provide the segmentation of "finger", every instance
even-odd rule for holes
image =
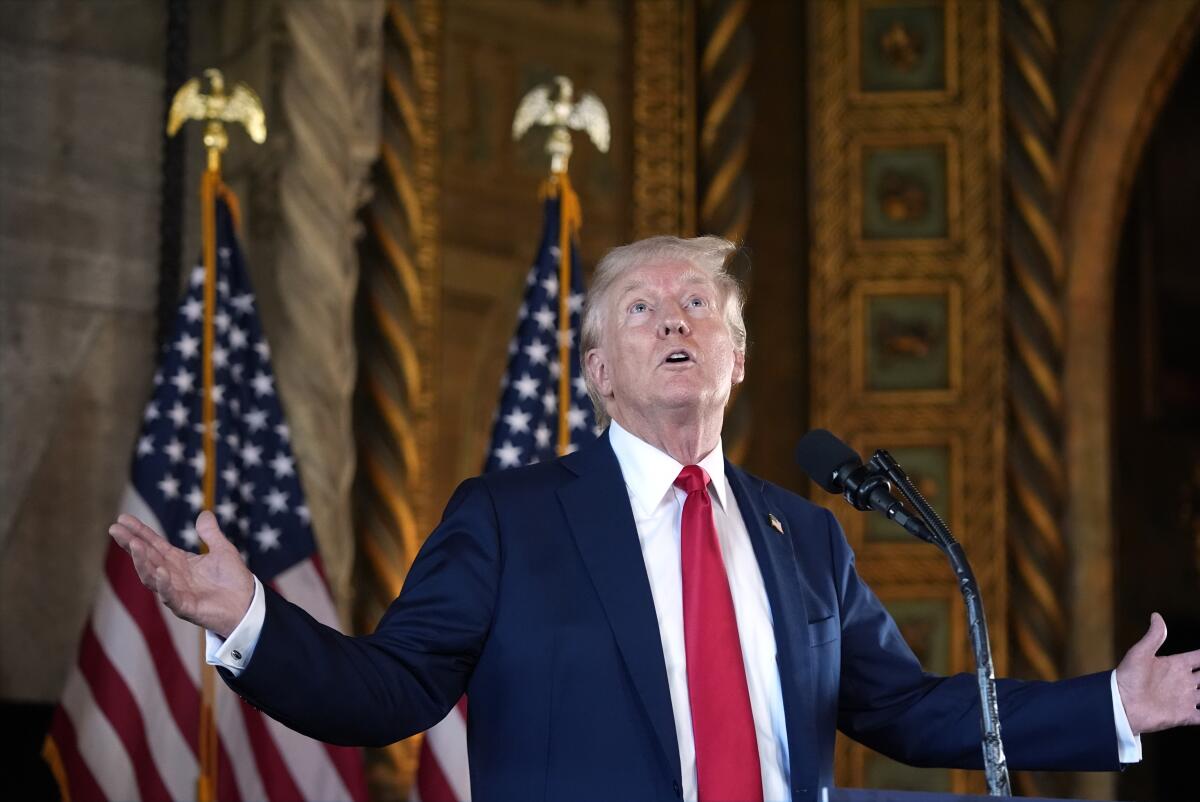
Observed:
[[[115,523],[108,528],[108,534],[117,542],[118,546],[128,553],[130,549],[131,542],[137,537],[121,524]]]
[[[165,566],[160,564],[154,570],[152,576],[155,591],[165,602],[173,589],[171,579],[170,573]]]
[[[1167,637],[1167,628],[1164,620],[1158,612],[1152,612],[1150,619],[1150,625],[1144,636],[1134,646],[1130,651],[1135,651],[1153,656],[1161,648]]]
[[[221,532],[215,515],[210,510],[203,510],[196,519],[195,527],[198,535],[208,548],[212,552],[230,545],[228,541]]]
[[[160,555],[156,552],[147,548],[143,542],[135,539],[130,543],[129,550],[135,570],[142,584],[149,589],[156,590],[154,576],[157,570],[162,564]]]
[[[118,522],[149,547],[164,554],[169,554],[174,547],[163,536],[131,514],[125,513],[118,516]]]

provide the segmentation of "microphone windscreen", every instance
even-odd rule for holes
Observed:
[[[857,453],[844,442],[827,430],[823,429],[814,429],[803,436],[796,447],[796,461],[810,478],[828,492],[839,493],[843,490],[836,478],[838,469],[850,462],[861,464],[861,459]]]

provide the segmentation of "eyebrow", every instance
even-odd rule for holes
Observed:
[[[690,270],[682,276],[682,280],[692,284],[702,284],[708,282],[708,277],[703,274],[695,270]],[[647,284],[643,281],[632,281],[622,286],[617,296],[618,299],[624,298],[630,292],[644,288]]]

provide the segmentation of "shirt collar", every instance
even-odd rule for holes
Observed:
[[[609,427],[610,444],[616,456],[631,498],[639,514],[646,516],[653,512],[673,485],[684,466],[669,455],[625,430],[616,420],[612,420]],[[697,464],[709,474],[710,485],[720,506],[726,510],[727,479],[725,475],[722,443],[719,439],[716,447]]]

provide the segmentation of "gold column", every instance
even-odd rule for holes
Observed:
[[[363,249],[360,299],[360,366],[356,428],[359,454],[355,517],[362,558],[358,569],[364,581],[357,602],[357,627],[369,632],[396,594],[429,526],[430,449],[432,444],[433,366],[437,364],[436,341],[439,220],[437,203],[440,12],[439,0],[390,0],[385,15],[381,143],[374,176],[374,195],[362,218],[368,237]],[[369,760],[372,787],[388,796],[402,795],[415,767],[416,744],[410,741],[394,745]]]
[[[1060,590],[1066,574],[1067,555],[1062,526],[1066,483],[1063,457],[1063,323],[1062,300],[1064,265],[1056,216],[1059,181],[1054,155],[1059,116],[1050,78],[1057,55],[1057,43],[1046,4],[1041,0],[1007,0],[1002,8],[1007,73],[1005,84],[1007,223],[1006,239],[1009,363],[1008,410],[1011,437],[1008,442],[1009,552],[1011,561],[1013,661],[1018,675],[1052,680],[1061,674],[1067,623]]]
[[[695,12],[692,0],[633,0],[633,85],[632,89],[633,161],[632,167],[633,189],[631,229],[633,240],[660,234],[692,235],[696,228],[695,205],[695,50],[694,46]]]

